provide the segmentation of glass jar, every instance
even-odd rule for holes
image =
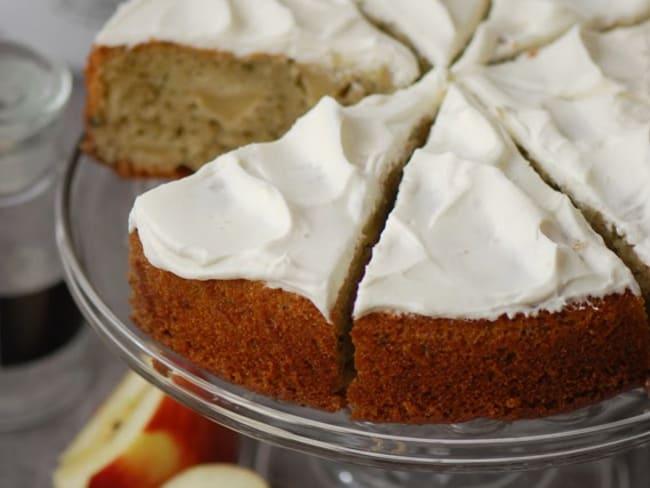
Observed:
[[[21,45],[0,40],[0,430],[24,427],[57,413],[74,401],[87,385],[91,370],[85,366],[86,341],[81,314],[74,304],[62,279],[62,269],[56,248],[54,214],[54,196],[60,156],[59,145],[61,118],[71,93],[72,81],[69,71]]]

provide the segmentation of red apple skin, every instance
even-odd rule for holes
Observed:
[[[144,430],[140,447],[127,451],[90,478],[88,488],[155,488],[183,470],[197,464],[215,462],[236,462],[238,446],[236,433],[209,420],[196,413],[169,397],[165,396]]]

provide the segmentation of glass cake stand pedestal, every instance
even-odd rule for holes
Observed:
[[[264,474],[277,479],[272,471],[282,464],[297,473],[312,486],[371,487],[379,488],[428,486],[499,487],[523,486],[530,488],[569,486],[563,481],[582,475],[578,486],[605,487],[634,487],[630,456],[623,453],[650,441],[650,401],[645,390],[634,390],[602,403],[564,415],[533,420],[510,422],[478,420],[461,424],[435,425],[384,424],[352,421],[346,411],[332,414],[271,399],[213,377],[140,332],[129,319],[127,268],[128,229],[127,217],[135,197],[161,181],[120,179],[110,170],[75,153],[68,163],[57,200],[57,237],[67,282],[78,305],[94,329],[129,366],[165,392],[196,411],[259,442],[249,463]],[[286,486],[293,486],[285,474]]]

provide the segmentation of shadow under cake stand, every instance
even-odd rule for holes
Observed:
[[[633,390],[607,401],[564,415],[533,420],[510,422],[480,420],[459,424],[412,426],[351,421],[347,411],[332,414],[271,399],[223,381],[200,369],[140,332],[129,319],[127,271],[128,232],[127,217],[135,196],[161,182],[157,180],[121,179],[107,168],[76,152],[65,167],[57,201],[57,238],[67,282],[78,305],[96,332],[130,367],[171,396],[198,412],[249,437],[263,442],[256,445],[256,457],[250,462],[262,472],[281,462],[301,470],[314,488],[318,486],[374,487],[415,486],[547,487],[556,486],[558,476],[569,476],[587,461],[594,481],[589,486],[609,486],[608,481],[621,466],[611,462],[612,456],[650,441],[650,401],[644,389]]]

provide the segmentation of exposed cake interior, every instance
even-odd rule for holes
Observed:
[[[124,175],[172,175],[196,169],[219,154],[246,144],[276,139],[324,95],[334,96],[341,104],[353,104],[369,93],[388,93],[413,82],[418,75],[417,60],[407,48],[370,25],[352,4],[333,0],[314,2],[303,0],[266,0],[254,6],[248,2],[187,0],[182,2],[133,0],[123,4],[99,34],[88,62],[85,150],[115,167]]]
[[[347,394],[359,419],[401,422],[458,422],[481,416],[507,419],[549,415],[601,400],[632,386],[642,384],[648,365],[649,333],[640,291],[629,270],[605,245],[566,196],[549,188],[520,154],[504,130],[482,112],[478,105],[453,85],[449,89],[426,145],[414,153],[404,172],[396,202],[362,280],[354,310],[353,337],[357,375]]]
[[[401,168],[415,146],[423,143],[443,90],[444,74],[435,70],[414,85],[390,95],[374,95],[353,106],[343,107],[326,96],[278,141],[250,145],[221,156],[189,177],[156,188],[137,198],[130,216],[134,320],[147,332],[211,372],[261,392],[307,404],[332,409],[340,407],[348,372],[345,367],[350,353],[348,333],[353,297],[370,247],[374,243],[394,195]],[[310,333],[303,342],[318,343],[319,368],[312,368],[311,351],[287,337]],[[199,349],[222,343],[224,350],[195,355],[191,348]],[[268,351],[259,351],[262,336],[275,343]],[[224,360],[236,348],[238,361]],[[305,395],[305,383],[320,390]],[[172,337],[183,333],[181,345]],[[166,296],[156,299],[151,289]],[[261,353],[265,367],[258,367]],[[204,332],[192,338],[197,328]]]
[[[650,59],[647,54],[647,41],[650,37],[650,21],[636,26],[616,29],[605,33],[598,33],[575,27],[553,43],[537,52],[535,56],[523,56],[511,62],[493,66],[468,69],[458,75],[459,81],[478,96],[481,101],[506,127],[516,141],[527,153],[545,179],[569,195],[595,228],[633,271],[648,302],[650,295],[650,196],[647,189],[650,185],[650,90],[643,81],[650,66]]]

